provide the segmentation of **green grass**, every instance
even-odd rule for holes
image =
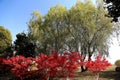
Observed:
[[[105,71],[103,71],[99,73],[99,77],[100,75],[99,80],[120,80],[120,72],[116,72],[115,70],[115,66],[111,66]],[[77,72],[75,78],[70,79],[73,80],[97,80],[97,76],[94,74],[89,72],[85,72],[81,73],[82,72],[78,72],[78,74]]]

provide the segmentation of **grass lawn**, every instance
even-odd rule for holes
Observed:
[[[111,66],[105,71],[100,72],[100,76],[99,80],[120,80],[120,72],[116,72],[115,70],[115,66]],[[76,75],[76,77],[70,80],[96,80],[97,78],[95,74],[88,72],[82,72],[84,73],[78,72]]]

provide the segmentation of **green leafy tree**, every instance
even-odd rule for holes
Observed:
[[[120,17],[120,0],[102,0],[106,3],[105,8],[107,8],[108,11],[108,15],[106,16],[113,17],[113,21],[117,22],[118,21],[118,17]]]
[[[67,22],[66,18],[68,17],[68,10],[64,7],[60,5],[56,5],[56,6],[50,8],[50,9],[45,17],[45,21],[44,23],[45,25],[43,26],[47,26],[47,29],[45,29],[46,35],[45,33],[45,38],[46,36],[47,40],[49,40],[48,46],[48,50],[53,49],[53,50],[62,51],[66,49],[65,47],[66,41],[68,37],[69,33],[67,29]]]
[[[116,60],[115,63],[116,66],[120,67],[120,60]]]
[[[71,26],[69,30],[72,36],[71,39],[72,37],[70,44],[69,42],[70,47],[76,48],[75,49],[76,51],[80,51],[81,53],[84,57],[84,59],[88,58],[88,60],[90,60],[92,55],[94,54],[98,54],[100,53],[104,54],[108,54],[109,45],[108,41],[110,37],[110,36],[114,30],[113,25],[112,27],[111,19],[104,17],[104,16],[106,13],[104,9],[103,10],[102,2],[99,2],[96,8],[93,4],[90,4],[92,3],[88,1],[84,3],[78,2],[77,3],[77,4],[70,9],[70,26]],[[83,71],[85,70],[83,69],[82,69]]]
[[[7,53],[9,52],[12,42],[12,36],[9,30],[4,28],[3,26],[0,26],[0,54]]]
[[[45,37],[45,32],[46,34],[45,29],[47,29],[47,27],[45,26],[43,26],[43,16],[39,13],[41,12],[35,11],[32,13],[32,18],[30,20],[28,26],[28,31],[29,29],[28,34],[29,39],[31,39],[36,45],[35,51],[38,55],[40,52],[46,53],[46,52],[47,46],[46,48],[47,44],[47,39]]]
[[[40,29],[42,26],[42,15],[37,11],[35,11],[32,13],[32,17],[29,22],[28,27],[29,33],[28,34],[29,38],[30,38],[34,41],[36,42],[40,40],[41,40],[42,37],[40,37],[40,34],[43,32],[39,30],[42,30]]]
[[[16,55],[22,55],[26,57],[35,57],[36,56],[35,51],[35,46],[34,42],[31,41],[25,33],[20,33],[16,35],[17,39],[15,40],[14,45],[16,53]]]
[[[69,9],[69,10],[62,6],[58,5],[51,7],[47,14],[45,16],[38,18],[40,17],[34,14],[35,18],[36,16],[37,18],[31,20],[33,21],[29,23],[32,23],[30,27],[34,28],[37,27],[38,33],[36,30],[36,33],[32,33],[32,35],[37,35],[39,36],[32,39],[36,39],[39,44],[38,43],[40,50],[41,48],[41,52],[46,51],[43,53],[48,53],[51,49],[53,50],[62,51],[66,50],[73,51],[80,51],[82,55],[83,57],[84,55],[84,59],[83,62],[86,59],[90,60],[91,58],[94,54],[97,55],[101,53],[101,55],[108,54],[109,44],[110,37],[114,31],[115,28],[111,22],[112,19],[104,16],[107,12],[103,9],[103,2],[101,1],[98,2],[96,6],[92,4],[90,0],[86,0],[86,2],[77,2],[76,5]],[[40,16],[40,14],[38,11],[37,14],[38,12]],[[31,29],[30,31],[32,32]]]
[[[38,54],[40,52],[49,53],[51,49],[52,50],[55,50],[60,51],[64,48],[65,42],[66,39],[64,38],[67,38],[68,33],[66,28],[66,24],[65,20],[67,16],[67,9],[65,7],[58,5],[54,7],[51,7],[49,11],[48,10],[48,14],[45,15],[47,16],[42,17],[40,13],[37,11],[33,12],[33,14],[32,18],[29,23],[29,33],[28,33],[30,37],[32,37],[37,46],[37,50]],[[35,39],[37,40],[34,40]]]

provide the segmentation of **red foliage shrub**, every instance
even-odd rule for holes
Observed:
[[[8,66],[4,64],[3,65],[3,60],[7,58],[7,56],[6,55],[2,55],[1,57],[0,55],[0,75],[2,75],[6,73],[10,73],[10,71],[9,70],[13,67],[9,66]]]
[[[96,73],[100,71],[105,70],[109,65],[110,67],[110,63],[105,59],[102,59],[101,56],[96,57],[95,61],[90,60],[84,63],[81,62],[82,58],[82,57],[79,52],[64,52],[61,56],[55,51],[54,51],[49,55],[41,54],[36,58],[32,58],[30,57],[26,58],[23,56],[18,56],[12,57],[8,59],[4,58],[0,58],[0,66],[1,70],[4,69],[10,71],[10,73],[14,74],[15,78],[15,80],[32,80],[30,79],[39,80],[46,80],[50,79],[50,80],[57,77],[62,77],[64,78],[69,77],[73,77],[75,72],[78,67],[79,66],[83,65],[87,67],[89,71]]]
[[[85,63],[85,65],[89,71],[94,72],[92,73],[97,73],[104,70],[109,66],[111,65],[106,59],[102,59],[102,57],[101,56],[97,56],[95,60],[94,61],[90,60]]]
[[[11,68],[10,70],[12,74],[14,74],[16,78],[16,80],[20,80],[33,79],[33,78],[39,80],[43,80],[52,79],[56,77],[72,77],[74,74],[75,70],[79,65],[80,67],[80,63],[81,57],[80,57],[78,52],[73,52],[71,53],[65,52],[62,56],[58,56],[60,55],[56,52],[53,52],[52,54],[48,56],[48,55],[41,54],[36,58],[26,58],[22,56],[18,56],[12,57],[8,59],[3,59],[3,61],[2,65],[10,66]]]

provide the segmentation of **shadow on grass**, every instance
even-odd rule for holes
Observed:
[[[99,75],[100,79],[98,80],[120,80],[120,72],[112,71],[103,71],[102,73],[101,71]],[[79,78],[83,78],[87,77],[85,78],[89,77],[89,79],[86,80],[91,80],[93,79],[90,79],[95,77],[95,74],[88,72],[84,72],[82,73],[80,72],[76,74],[75,77]],[[77,79],[80,80],[82,79]]]
[[[100,72],[100,77],[109,79],[114,80],[120,80],[120,72],[112,71],[102,71],[104,72]]]

